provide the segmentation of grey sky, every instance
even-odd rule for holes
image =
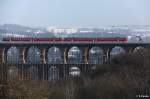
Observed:
[[[49,26],[68,27],[75,26],[80,27],[98,27],[114,25],[149,25],[150,23],[150,0],[0,0],[0,23],[10,23],[26,25],[37,26],[41,26],[45,27]]]

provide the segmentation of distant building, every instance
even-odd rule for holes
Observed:
[[[60,28],[50,27],[46,29],[49,30],[47,31],[54,33],[68,33],[66,34],[75,33],[79,30],[75,28]]]
[[[92,28],[79,28],[78,31],[80,33],[90,33],[94,32]]]

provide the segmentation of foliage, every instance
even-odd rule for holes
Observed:
[[[65,78],[58,81],[24,81],[18,78],[15,79],[8,82],[8,87],[9,91],[8,92],[10,97],[24,97],[18,99],[93,99],[132,99],[136,98],[137,95],[149,95],[150,97],[150,52],[147,50],[143,50],[145,51],[141,51],[133,53],[125,54],[114,58],[106,64],[98,66],[96,70],[90,77],[86,77],[82,76],[83,77],[69,78]]]

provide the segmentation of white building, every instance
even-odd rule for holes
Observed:
[[[54,33],[65,33],[70,34],[71,33],[75,33],[79,30],[76,28],[60,28],[50,27],[46,29],[49,30],[47,31]]]

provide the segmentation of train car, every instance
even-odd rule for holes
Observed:
[[[96,42],[110,42],[114,41],[114,38],[98,38],[97,37]]]
[[[73,42],[73,38],[63,38],[63,40],[61,41],[66,42]]]
[[[63,40],[63,38],[54,38],[54,42],[62,42]]]
[[[52,38],[33,38],[33,42],[53,42],[55,40]]]
[[[107,42],[126,42],[129,40],[125,37],[121,37],[113,38],[26,38],[28,37],[24,38],[10,37],[6,38],[2,38],[4,39],[1,41],[8,42],[104,42],[102,43]]]
[[[126,42],[126,40],[122,38],[123,39],[117,38],[98,38],[97,37],[96,42]]]
[[[16,38],[12,37],[14,38],[10,38],[12,42],[20,42],[18,41],[23,42],[32,42],[33,40],[33,38]]]
[[[121,42],[127,42],[128,40],[128,38],[119,38],[117,39]]]
[[[95,38],[73,38],[73,41],[76,42],[94,42],[95,40]]]

